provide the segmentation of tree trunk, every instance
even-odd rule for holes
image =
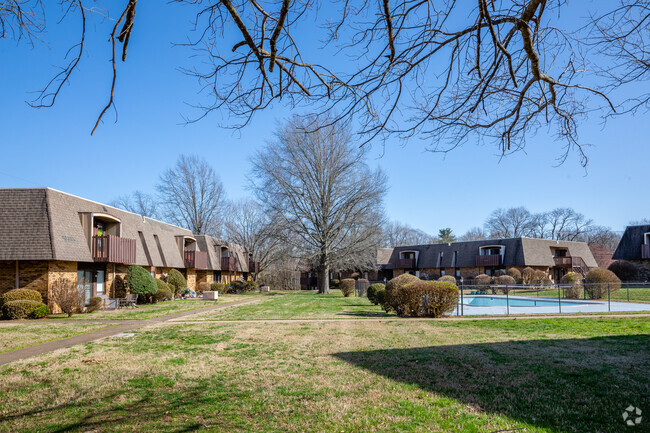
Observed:
[[[330,293],[329,284],[329,265],[322,265],[320,269],[319,288],[319,293],[329,294]]]

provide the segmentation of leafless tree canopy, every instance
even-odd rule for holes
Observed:
[[[275,223],[281,228],[277,233],[286,233],[286,241],[294,244],[298,251],[304,252],[303,258],[316,261],[322,277],[320,291],[329,292],[329,268],[350,269],[366,263],[373,265],[376,261],[376,247],[380,244],[381,227],[384,222],[383,209],[383,197],[386,190],[386,176],[379,170],[372,171],[364,162],[364,151],[353,145],[348,131],[338,126],[328,126],[322,123],[313,124],[310,120],[316,118],[294,118],[276,132],[276,138],[257,153],[252,162],[254,167],[253,178],[255,193],[265,207],[273,215]]]
[[[587,163],[576,129],[581,118],[598,109],[610,115],[619,101],[609,101],[609,91],[620,86],[645,84],[648,77],[647,40],[650,2],[641,0],[583,3],[558,0],[507,0],[441,1],[399,0],[389,1],[347,0],[330,2],[277,0],[173,0],[173,4],[193,9],[196,15],[194,38],[189,44],[203,54],[197,66],[187,65],[186,72],[197,77],[202,87],[213,96],[213,102],[201,107],[198,118],[215,110],[228,110],[230,126],[239,127],[247,124],[255,113],[279,103],[292,107],[308,107],[333,122],[354,119],[363,142],[390,136],[424,138],[434,151],[447,151],[466,141],[493,141],[505,153],[525,145],[526,138],[542,127],[550,127],[566,146],[563,155],[575,148]],[[126,60],[129,39],[138,34],[137,0],[130,0],[100,10],[112,23],[110,33],[113,79],[97,124],[114,102],[116,59]],[[0,5],[0,37],[33,40],[46,32],[43,0],[11,0]],[[34,105],[50,106],[76,67],[85,50],[86,15],[101,9],[89,0],[58,0],[66,15],[78,17],[79,37],[60,72],[45,88]],[[642,90],[638,99],[622,106],[624,112],[648,105],[648,91]],[[577,20],[561,20],[560,16],[573,13]]]
[[[136,191],[129,195],[124,195],[119,197],[110,203],[112,206],[150,218],[156,219],[160,219],[158,211],[158,205],[154,197],[141,191]]]
[[[459,237],[460,242],[461,241],[472,241],[483,240],[487,238],[487,236],[483,229],[479,227],[474,227],[469,229],[466,233]]]
[[[419,229],[416,229],[397,221],[393,221],[385,224],[383,231],[383,246],[387,248],[391,248],[408,245],[417,245],[437,243],[439,239]]]
[[[225,195],[222,183],[213,169],[205,159],[192,155],[181,155],[173,168],[168,169],[161,174],[159,183],[156,187],[162,209],[162,214],[166,220],[183,227],[190,229],[194,234],[199,235],[205,234],[219,236],[220,232],[222,206],[224,205]]]

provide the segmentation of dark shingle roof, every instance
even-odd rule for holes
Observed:
[[[0,189],[0,260],[51,260],[54,256],[50,234],[50,225],[48,208],[45,189]]]
[[[637,225],[635,226],[628,226],[625,231],[612,257],[615,260],[641,260],[641,246],[644,242],[644,234],[650,232],[650,225]]]

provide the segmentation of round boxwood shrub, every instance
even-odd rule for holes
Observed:
[[[511,289],[510,285],[511,286],[515,285],[517,283],[516,282],[515,278],[509,275],[502,275],[495,277],[495,284],[502,287],[498,287],[498,291],[499,290],[504,294],[508,294]]]
[[[506,271],[506,275],[507,275],[511,277],[515,280],[515,284],[520,284],[522,279],[522,275],[520,271],[516,268],[511,268]]]
[[[131,265],[128,269],[126,277],[126,281],[131,293],[136,294],[145,299],[149,298],[157,292],[157,285],[155,280],[147,270],[137,265]]]
[[[36,301],[42,303],[43,299],[41,294],[37,291],[29,289],[14,289],[0,295],[0,308],[7,302],[21,300],[29,300]]]
[[[355,287],[355,280],[350,278],[346,279],[344,279],[340,281],[339,286],[339,288],[343,294],[344,297],[349,297],[354,293]]]
[[[367,292],[367,297],[371,303],[375,304],[373,305],[378,305],[379,303],[376,296],[377,291],[384,290],[385,290],[385,285],[380,283],[376,283],[369,286]]]
[[[173,293],[176,295],[180,294],[182,290],[184,290],[187,286],[187,282],[185,278],[182,273],[175,269],[171,269],[168,274],[166,281]]]
[[[491,277],[485,274],[480,274],[476,276],[475,276],[473,281],[474,285],[478,288],[482,290],[488,289],[492,281]]]
[[[224,294],[222,293],[226,293],[226,288],[227,288],[226,284],[218,282],[213,282],[210,286],[210,290],[213,291],[214,291]]]
[[[560,283],[564,291],[564,297],[571,299],[581,299],[583,292],[583,277],[581,274],[573,272],[569,272],[561,278]]]
[[[550,281],[548,276],[545,272],[540,270],[536,270],[533,275],[532,277],[531,284],[541,287],[543,287],[547,285]]]
[[[27,318],[31,316],[36,309],[44,305],[43,303],[38,301],[32,300],[26,300],[22,299],[20,300],[13,300],[5,302],[2,308],[3,317],[10,320],[14,320]]]
[[[534,274],[535,276],[535,271],[532,267],[527,267],[523,269],[521,273],[522,283],[525,285],[533,284]]]
[[[451,282],[452,284],[456,284],[456,279],[454,276],[450,275],[445,275],[438,278],[438,281],[442,281]]]
[[[609,265],[608,269],[612,272],[622,281],[637,281],[639,277],[638,276],[638,269],[636,265],[630,262],[626,261],[616,261]]]
[[[33,319],[41,319],[46,317],[50,314],[50,310],[47,306],[43,304],[36,308],[32,313],[30,317]]]
[[[610,270],[599,268],[595,268],[588,272],[585,278],[585,291],[591,299],[600,299],[607,296],[608,290],[611,293],[618,291],[621,286],[619,278]]]
[[[340,285],[340,280],[338,279],[333,279],[332,282],[332,286],[334,287],[338,287],[339,283]]]
[[[173,299],[172,298],[172,293],[171,289],[168,284],[163,281],[157,278],[155,281],[158,289],[154,295],[154,301],[159,302]]]

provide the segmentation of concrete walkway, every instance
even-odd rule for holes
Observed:
[[[112,326],[116,321],[96,321],[94,322],[106,323],[108,327],[87,333],[48,342],[3,353],[0,353],[0,365],[28,358],[56,350],[90,342],[115,335],[120,333],[137,329],[150,325],[184,317],[190,317],[196,314],[257,302],[265,298],[254,298],[199,309],[195,310],[182,312],[155,318],[143,320],[126,320],[119,324]]]

